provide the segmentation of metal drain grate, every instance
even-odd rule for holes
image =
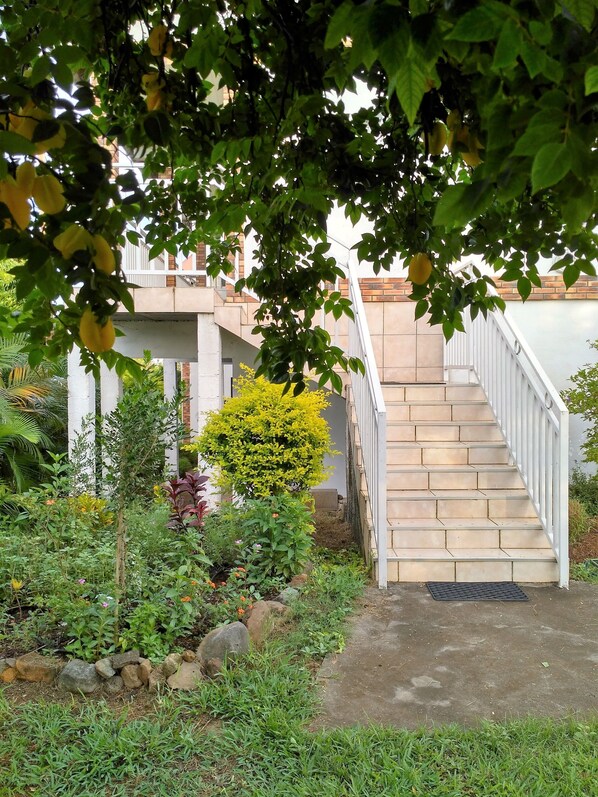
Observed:
[[[510,582],[468,582],[464,583],[444,582],[427,582],[426,585],[433,599],[439,601],[528,601],[528,597],[517,584]]]

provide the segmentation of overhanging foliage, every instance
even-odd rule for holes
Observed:
[[[118,262],[115,271],[100,237],[113,249],[123,243],[126,225],[149,217],[148,237],[155,253],[210,243],[210,272],[228,267],[226,257],[242,228],[254,231],[261,266],[246,281],[262,298],[263,372],[279,382],[291,377],[300,387],[306,367],[326,377],[343,357],[313,320],[321,305],[347,311],[320,286],[339,275],[326,240],[326,217],[337,202],[352,221],[369,220],[374,227],[357,246],[359,258],[381,268],[424,251],[434,263],[431,277],[412,291],[421,316],[427,311],[450,335],[468,306],[475,314],[498,303],[489,293],[489,279],[475,270],[453,275],[450,264],[469,255],[481,255],[504,278],[515,281],[523,299],[538,282],[537,260],[556,255],[568,286],[582,273],[593,273],[597,249],[594,212],[597,168],[596,141],[596,0],[538,0],[430,2],[426,0],[249,0],[242,2],[191,0],[180,3],[78,1],[0,4],[3,38],[0,42],[1,125],[0,210],[6,221],[0,240],[5,255],[25,260],[14,272],[20,301],[40,290],[33,318],[26,318],[33,362],[79,343],[79,318],[88,306],[103,323],[121,303],[132,305]],[[112,157],[116,143],[144,162],[144,189],[128,174],[112,179]],[[74,223],[95,237],[66,257],[63,233]],[[367,107],[350,114],[342,98],[361,84],[372,97]],[[15,172],[23,158],[36,165],[35,179],[30,171]],[[33,192],[32,220],[20,193]],[[227,102],[215,102],[214,87],[226,89]],[[112,351],[100,355],[111,364],[117,359]]]

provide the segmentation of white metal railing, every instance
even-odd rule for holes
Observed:
[[[351,386],[360,439],[361,449],[377,551],[378,573],[378,586],[385,589],[387,585],[387,539],[386,494],[386,410],[363,303],[354,262],[350,258],[347,267],[347,275],[354,319],[349,321],[349,356],[359,358],[364,366],[364,374],[350,372]]]
[[[191,255],[187,258],[176,263],[176,269],[169,268],[169,261],[167,252],[150,259],[148,245],[141,239],[136,245],[127,240],[122,250],[122,267],[128,281],[140,287],[166,287],[166,277],[177,277],[177,284],[194,285],[198,277],[206,278],[205,285],[212,285],[205,268],[198,268],[195,255]]]
[[[445,366],[449,369],[471,369],[485,393],[523,480],[558,561],[560,587],[568,587],[568,411],[558,393],[510,317],[497,311],[484,318],[481,313],[473,322],[465,317],[465,333],[456,333],[446,346]]]

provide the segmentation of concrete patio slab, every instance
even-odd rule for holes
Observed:
[[[526,603],[486,602],[435,602],[423,584],[392,585],[386,592],[370,586],[351,624],[350,637],[343,653],[327,657],[318,673],[322,696],[322,710],[312,727],[323,728],[375,723],[407,728],[430,727],[450,723],[472,726],[484,719],[496,721],[528,716],[543,717],[598,717],[598,586],[574,582],[569,591],[547,586],[522,586],[530,601]]]

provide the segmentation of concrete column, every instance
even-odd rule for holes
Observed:
[[[100,407],[102,416],[107,415],[116,409],[117,404],[122,396],[122,381],[114,369],[110,369],[101,361],[100,368]]]
[[[199,408],[198,405],[198,362],[189,362],[189,383],[188,387],[190,411],[190,428],[191,438],[195,437],[198,432],[197,425]]]
[[[205,425],[207,412],[220,409],[222,405],[222,348],[220,328],[215,322],[213,314],[203,313],[197,316],[198,349],[197,366],[197,419],[196,424],[197,432],[201,433]],[[209,503],[213,506],[220,500],[220,494],[209,481],[206,496]],[[210,475],[207,469],[205,474]]]
[[[163,359],[164,398],[168,401],[172,400],[176,394],[177,386],[177,364],[176,360],[170,359]],[[166,467],[169,474],[178,475],[178,440],[173,445],[167,448],[165,453]]]
[[[81,463],[82,477],[89,482],[88,486],[91,490],[95,485],[95,477],[94,462],[95,456],[93,448],[95,443],[95,428],[93,424],[85,426],[85,419],[95,415],[95,379],[91,373],[86,373],[80,362],[80,356],[79,349],[75,347],[68,355],[67,361],[68,373],[68,437],[69,455],[72,455],[75,444],[79,439],[90,453],[89,460]],[[85,439],[81,441],[81,435],[85,432]]]

